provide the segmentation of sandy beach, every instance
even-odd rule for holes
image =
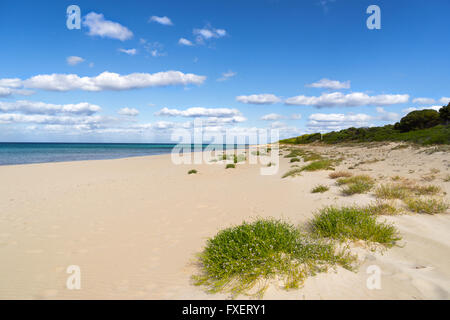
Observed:
[[[375,201],[374,192],[344,197],[333,180],[328,177],[330,171],[303,172],[301,176],[280,178],[293,164],[280,155],[279,171],[273,175],[260,175],[260,165],[239,162],[234,169],[226,169],[223,162],[184,165],[175,165],[168,154],[134,158],[5,166],[0,166],[0,299],[226,299],[227,294],[211,294],[192,284],[191,277],[196,271],[195,257],[202,249],[208,239],[224,228],[260,217],[283,218],[296,225],[306,223],[317,210],[327,205],[368,204]],[[301,289],[286,291],[271,284],[264,299],[450,299],[450,217],[448,209],[444,214],[429,215],[408,213],[380,218],[394,223],[403,237],[399,245],[387,250],[372,250],[356,242],[354,249],[360,259],[358,270],[354,272],[340,268],[308,278]],[[396,175],[424,185],[433,184],[442,188],[446,202],[450,201],[450,159],[448,151],[432,150],[436,147],[396,148],[397,143],[373,145],[335,146],[310,146],[302,147],[324,155],[345,157],[335,170],[349,170],[355,174],[368,174],[379,183],[388,182]],[[369,265],[377,265],[382,270],[381,289],[369,290],[366,285],[368,275],[366,271]],[[71,265],[78,265],[81,271],[81,290],[66,289],[67,269]],[[310,190],[319,183],[330,186],[329,192],[313,194]],[[199,170],[197,174],[187,175],[189,169]]]

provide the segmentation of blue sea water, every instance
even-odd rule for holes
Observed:
[[[118,143],[0,143],[0,165],[24,164],[37,163],[56,162],[86,160],[114,159],[131,157],[164,154],[170,153],[176,144],[166,144],[150,143],[146,144]],[[241,146],[227,145],[223,147],[228,149]],[[206,147],[208,145],[203,145],[202,148]]]

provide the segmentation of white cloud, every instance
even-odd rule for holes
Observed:
[[[136,54],[137,52],[138,51],[134,48],[130,49],[127,49],[119,48],[118,51],[125,53],[132,56]]]
[[[213,38],[221,38],[227,35],[227,34],[226,30],[222,29],[217,29],[213,28],[210,26],[206,26],[205,28],[199,29],[195,29],[194,28],[193,33],[196,37],[196,41],[200,44],[204,43],[204,40],[209,40]]]
[[[75,74],[46,74],[34,76],[28,79],[23,81],[24,87],[39,89],[54,91],[82,90],[89,91],[118,90],[126,90],[140,88],[160,86],[198,84],[198,85],[203,83],[206,77],[193,74],[185,74],[179,71],[172,71],[160,72],[152,74],[146,73],[134,73],[126,75],[122,75],[106,71],[95,77],[81,77]]]
[[[147,42],[147,40],[143,39],[141,39],[140,43],[142,44],[146,52],[150,53],[152,55],[150,56],[156,57],[168,55],[164,52],[164,45],[156,41],[154,42]]]
[[[105,19],[103,14],[98,14],[94,12],[87,13],[87,15],[83,17],[83,26],[88,28],[89,30],[87,34],[91,36],[97,36],[104,37],[121,40],[122,41],[129,39],[133,37],[133,33],[126,27],[116,22],[110,21]]]
[[[239,102],[249,104],[273,104],[281,101],[282,100],[278,97],[272,94],[255,94],[246,96],[245,95],[237,96],[236,99]]]
[[[12,90],[10,88],[0,87],[0,97],[6,97],[11,95],[12,94]]]
[[[425,98],[421,97],[423,98],[416,98],[412,100],[413,103],[422,104],[434,104],[436,101],[434,99],[430,98]]]
[[[188,46],[193,46],[193,43],[189,40],[184,38],[180,38],[178,42],[178,44]]]
[[[91,115],[101,110],[99,106],[85,102],[74,104],[52,104],[41,102],[21,100],[20,101],[10,102],[0,102],[0,112],[18,112],[26,114],[43,114],[50,115],[62,113],[66,114],[85,115]]]
[[[175,109],[164,108],[155,113],[156,116],[171,116],[194,117],[227,117],[240,116],[241,114],[238,109],[222,108],[212,108],[192,107],[194,108],[189,108],[185,110],[181,110]]]
[[[377,107],[376,110],[380,115],[378,119],[384,121],[396,121],[400,119],[400,115],[396,113],[392,112],[385,111],[382,107]]]
[[[171,20],[171,19],[166,16],[160,17],[156,16],[152,16],[149,20],[149,21],[158,23],[164,25],[168,26],[172,26],[173,24]]]
[[[267,114],[261,117],[261,120],[269,121],[273,121],[278,120],[285,118],[282,115],[274,113],[270,113],[272,114]]]
[[[403,109],[402,108],[402,112],[406,114],[411,112],[414,111],[420,110],[431,109],[437,111],[442,107],[440,106],[434,105],[436,106],[415,107],[411,107]]]
[[[20,89],[22,87],[22,83],[21,79],[17,78],[6,78],[4,79],[0,79],[0,97],[6,97],[10,96],[14,94],[18,95],[22,95],[26,96],[34,94],[34,92],[30,90]]]
[[[307,87],[318,88],[323,88],[336,90],[343,89],[349,89],[350,87],[350,81],[346,81],[342,82],[336,80],[332,80],[325,78],[324,78],[316,82],[306,85]]]
[[[365,114],[330,114],[316,113],[309,116],[309,121],[307,125],[310,131],[319,132],[335,131],[344,129],[350,127],[361,127],[368,126],[373,117],[369,115]]]
[[[285,104],[290,105],[300,105],[320,107],[347,106],[354,106],[375,105],[379,106],[403,103],[409,102],[409,95],[405,94],[387,94],[371,96],[361,92],[357,92],[346,94],[339,92],[334,92],[332,93],[325,93],[320,96],[306,96],[302,95],[286,99]]]
[[[118,110],[118,114],[128,116],[136,116],[140,113],[139,112],[137,109],[133,108],[124,107],[126,108],[120,108],[122,109]]]
[[[292,114],[291,117],[291,119],[296,120],[298,120],[302,118],[302,115],[300,114]]]
[[[231,78],[232,77],[234,77],[237,73],[230,70],[230,71],[223,73],[222,72],[222,77],[217,79],[217,81],[225,81]]]
[[[25,123],[48,124],[73,125],[77,124],[94,125],[99,125],[105,122],[112,121],[107,118],[98,115],[84,116],[79,117],[69,116],[63,116],[45,115],[39,114],[31,115],[12,113],[7,113],[5,114],[0,114],[0,123]]]
[[[0,79],[0,87],[14,88],[18,88],[22,87],[22,84],[21,79],[17,78],[3,78],[5,79]]]
[[[439,101],[441,104],[446,105],[449,103],[450,103],[450,97],[442,97]]]
[[[74,66],[85,61],[82,57],[76,56],[70,56],[66,58],[67,63],[71,66]]]

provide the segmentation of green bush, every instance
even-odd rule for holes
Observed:
[[[331,266],[340,265],[350,270],[355,258],[349,254],[347,250],[339,250],[330,242],[318,239],[313,239],[301,233],[299,229],[288,223],[279,220],[269,219],[260,219],[252,223],[246,223],[220,231],[212,238],[208,240],[205,248],[199,257],[202,269],[202,273],[193,277],[196,285],[206,285],[209,292],[217,292],[221,291],[230,292],[233,297],[241,293],[246,294],[258,283],[265,282],[255,293],[261,298],[267,286],[267,280],[273,278],[283,280],[285,288],[298,288],[307,276],[327,270]]]
[[[449,125],[450,123],[450,103],[447,104],[449,105],[443,107],[439,109],[439,115],[442,123],[446,125]]]
[[[394,245],[396,241],[401,239],[395,227],[390,224],[377,222],[376,216],[372,214],[365,208],[354,207],[344,207],[340,208],[332,207],[326,207],[316,214],[311,224],[313,232],[322,237],[326,237],[339,240],[365,240],[371,242],[375,242],[390,246]]]
[[[324,185],[318,185],[314,187],[311,191],[311,193],[323,193],[329,190],[329,187]]]
[[[419,110],[413,111],[409,113],[404,117],[400,121],[400,122],[395,124],[394,128],[399,130],[403,132],[407,132],[413,130],[424,129],[433,127],[441,123],[439,112],[431,109],[426,109],[424,110]]]
[[[198,173],[198,171],[194,169],[190,170],[189,169],[188,174],[194,174]]]
[[[437,144],[450,144],[450,126],[446,125],[438,125],[432,128],[402,132],[398,130],[395,130],[393,125],[388,125],[381,127],[359,128],[349,128],[337,132],[333,131],[322,135],[322,143],[333,144],[345,142],[369,142],[392,141],[398,141],[411,142],[424,145]],[[299,137],[282,140],[279,143],[294,144],[305,144],[321,140],[319,139],[310,139],[310,135],[304,135]],[[320,137],[320,133],[316,135]]]
[[[235,168],[235,164],[227,164],[226,167],[226,169],[233,168]]]

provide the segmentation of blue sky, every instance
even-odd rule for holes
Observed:
[[[410,110],[442,106],[450,100],[450,26],[448,22],[450,2],[446,0],[422,1],[309,0],[139,1],[5,1],[0,2],[0,114],[0,141],[145,142],[169,142],[173,129],[191,129],[193,118],[202,118],[207,130],[223,133],[227,129],[241,135],[258,129],[276,128],[284,138],[310,132],[337,130],[352,126],[369,126],[393,123]],[[81,29],[68,30],[66,8],[73,3],[81,8]],[[369,30],[366,25],[368,5],[379,5],[381,12],[381,29]]]

